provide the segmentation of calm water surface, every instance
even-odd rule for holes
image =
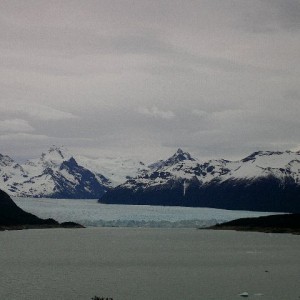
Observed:
[[[70,300],[90,300],[93,296],[110,297],[116,300],[135,300],[214,299],[241,299],[238,294],[247,291],[251,299],[278,300],[299,299],[300,293],[300,237],[287,234],[246,233],[229,231],[215,231],[191,229],[141,228],[89,228],[85,229],[59,229],[0,232],[0,300],[55,300],[59,299]]]

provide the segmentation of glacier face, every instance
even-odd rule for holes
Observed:
[[[255,217],[268,215],[270,213],[242,211],[233,211],[216,209],[204,208],[176,207],[160,206],[143,206],[121,205],[101,205],[95,200],[50,199],[40,198],[14,198],[15,203],[23,209],[42,218],[53,218],[61,222],[71,221],[79,223],[85,226],[96,227],[154,227],[158,228],[162,227],[167,228],[195,228],[211,226],[220,223],[244,217]]]

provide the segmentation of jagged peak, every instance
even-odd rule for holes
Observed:
[[[191,157],[190,153],[186,152],[185,152],[180,148],[178,148],[178,149],[174,155],[171,157],[177,157],[181,159],[179,160],[190,160],[195,161],[195,159]]]
[[[191,161],[195,161],[195,160],[188,152],[184,152],[181,148],[178,148],[177,150],[172,156],[165,160],[160,160],[149,165],[148,166],[149,169],[153,171],[153,170],[157,170],[164,167],[173,165],[181,161],[189,160]]]
[[[191,156],[188,152],[184,152],[183,150],[179,148],[174,155],[169,158],[162,163],[161,165],[164,166],[169,166],[173,165],[182,161],[190,160],[191,161],[195,161],[195,159],[191,157]]]
[[[53,145],[49,148],[48,152],[49,154],[53,153],[51,154],[58,154],[63,160],[65,157],[66,152],[68,152],[65,148],[64,146],[57,146]]]
[[[183,154],[185,152],[180,148],[178,148],[176,152],[176,154]]]
[[[47,152],[43,152],[41,156],[40,160],[45,161],[60,162],[64,161],[69,160],[72,156],[68,150],[63,146],[59,146],[52,145]]]

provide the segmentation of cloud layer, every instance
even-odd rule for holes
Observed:
[[[105,152],[118,154],[139,155],[151,161],[170,154],[178,147],[186,148],[196,156],[206,158],[214,157],[239,158],[257,149],[300,149],[299,119],[300,82],[300,4],[298,0],[267,0],[263,1],[217,0],[184,1],[178,0],[153,1],[139,0],[104,0],[22,1],[11,1],[2,1],[0,12],[0,121],[0,153],[7,153],[23,159],[36,155],[54,143],[63,144],[78,152],[96,156]]]
[[[158,106],[153,106],[150,108],[144,107],[140,107],[138,110],[138,112],[144,115],[151,117],[165,119],[167,120],[172,119],[176,116],[175,115],[172,111],[166,111],[160,110],[156,107]]]

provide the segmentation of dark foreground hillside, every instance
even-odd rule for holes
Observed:
[[[244,218],[231,221],[221,224],[217,224],[209,229],[229,230],[250,231],[268,232],[279,233],[289,233],[300,234],[300,214],[285,214],[283,215],[276,215],[266,216],[254,218]]]
[[[0,230],[13,229],[39,228],[44,228],[67,227],[81,227],[83,226],[73,223],[69,222],[60,224],[56,221],[52,219],[42,219],[32,214],[28,213],[24,211],[16,205],[10,197],[4,191],[0,190]]]

